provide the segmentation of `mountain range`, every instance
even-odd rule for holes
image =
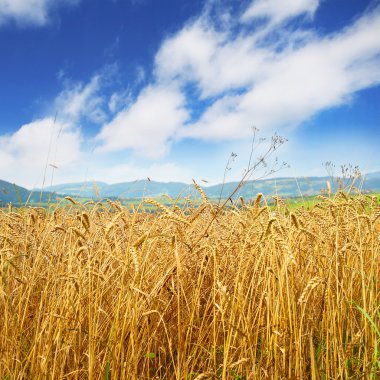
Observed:
[[[192,194],[197,194],[193,185],[179,182],[157,182],[146,179],[114,184],[109,184],[102,182],[85,182],[57,185],[45,188],[45,191],[53,192],[57,194],[93,198],[129,198],[158,197],[166,194],[174,198],[178,196],[184,196]],[[239,189],[238,194],[248,199],[254,197],[260,192],[268,196],[277,194],[283,197],[293,197],[319,194],[322,189],[326,189],[327,181],[331,183],[332,191],[336,191],[338,187],[337,180],[327,177],[301,177],[295,178],[285,177],[248,181]],[[238,182],[226,182],[228,183],[208,186],[204,183],[200,183],[207,196],[211,198],[228,197],[234,190],[238,186]],[[380,191],[380,170],[379,172],[371,173],[362,181],[358,180],[355,185],[365,191]],[[350,183],[350,179],[345,181],[341,179],[345,184]]]
[[[55,201],[57,197],[55,193],[44,191],[32,191],[20,186],[11,183],[6,181],[0,180],[0,207],[2,207],[10,203],[11,203],[17,206],[27,203],[35,204],[38,203],[45,203]]]
[[[21,204],[55,201],[64,196],[70,196],[96,199],[103,198],[138,199],[145,197],[158,197],[167,195],[173,198],[190,195],[199,196],[193,185],[179,182],[159,182],[146,179],[114,184],[108,184],[104,182],[85,182],[56,185],[31,191],[23,187],[0,180],[0,207],[11,202],[16,205]],[[278,195],[284,197],[293,197],[320,194],[322,189],[326,189],[329,180],[333,192],[338,189],[337,180],[330,177],[300,177],[294,178],[283,177],[248,181],[236,192],[235,196],[241,196],[247,200],[253,198],[260,192],[267,196]],[[208,186],[202,183],[202,188],[210,199],[228,198],[238,185],[238,182],[228,182],[224,184]],[[362,190],[368,192],[380,191],[380,171],[366,175],[365,179],[356,181],[355,185]],[[345,184],[349,184],[350,180],[340,180]]]

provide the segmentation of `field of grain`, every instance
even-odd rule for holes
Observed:
[[[351,198],[340,192],[330,199],[322,197],[309,211],[302,208],[289,211],[283,201],[278,200],[275,210],[266,206],[264,200],[219,210],[204,197],[201,207],[193,207],[190,200],[182,207],[165,207],[152,201],[148,204],[157,208],[157,213],[143,212],[144,204],[132,211],[117,203],[73,205],[48,211],[36,208],[0,211],[0,379],[241,379],[375,379],[380,377],[380,204],[377,198],[366,196]]]

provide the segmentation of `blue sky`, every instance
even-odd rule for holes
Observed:
[[[192,178],[205,179],[212,183],[221,182],[230,152],[238,153],[226,180],[239,180],[249,160],[253,125],[260,129],[259,137],[269,137],[276,133],[289,139],[277,152],[278,159],[291,165],[277,174],[283,176],[326,175],[322,162],[358,165],[364,173],[380,170],[380,160],[377,152],[380,140],[380,2],[367,0],[241,0],[0,0],[0,178],[31,188],[67,182],[95,180],[113,183],[148,177],[155,180],[190,182]],[[254,157],[263,152],[254,150]]]

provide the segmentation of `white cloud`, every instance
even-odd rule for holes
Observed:
[[[254,0],[246,10],[242,16],[242,21],[247,22],[259,18],[266,18],[270,24],[278,24],[284,21],[304,14],[312,17],[317,9],[319,4],[319,0],[293,0],[289,1],[277,0]]]
[[[156,73],[158,80],[168,82],[176,80],[183,84],[190,82],[198,83],[201,99],[217,95],[224,91],[242,88],[252,84],[254,80],[262,75],[266,62],[273,58],[272,51],[255,47],[255,37],[251,36],[239,37],[230,41],[228,34],[217,32],[203,20],[199,20],[186,27],[177,34],[163,43],[156,57]]]
[[[139,65],[136,69],[136,73],[135,84],[137,85],[145,81],[146,77],[146,73],[145,70],[143,66]]]
[[[79,0],[0,0],[0,25],[10,21],[15,21],[20,24],[27,24],[44,25],[48,21],[49,13],[54,6],[65,4],[75,4],[79,2]]]
[[[178,135],[183,138],[189,137],[213,140],[224,139],[239,139],[249,135],[252,123],[263,129],[280,129],[288,126],[295,127],[322,110],[347,103],[357,91],[380,83],[380,41],[377,34],[380,29],[380,7],[361,17],[354,23],[336,34],[321,37],[311,31],[284,29],[284,33],[278,33],[277,38],[263,42],[254,32],[250,34],[240,34],[234,38],[224,32],[218,32],[203,20],[198,20],[164,42],[156,58],[156,72],[159,81],[177,81],[184,89],[188,83],[194,83],[198,88],[201,100],[211,101],[197,122],[183,127]],[[313,11],[312,2],[303,2],[298,9]],[[296,15],[295,10],[287,10],[289,17]]]
[[[60,93],[55,102],[55,107],[59,112],[59,116],[73,121],[78,121],[82,116],[93,122],[98,123],[106,122],[106,115],[103,109],[104,98],[99,94],[102,87],[102,75],[95,75],[86,85],[79,83],[67,86],[65,90]]]
[[[118,92],[114,92],[109,99],[108,104],[108,108],[110,112],[114,114],[118,112],[129,104],[132,100],[132,96],[131,92],[127,90],[127,91]]]
[[[335,34],[320,36],[311,28],[299,28],[283,23],[301,15],[313,16],[319,4],[318,0],[295,0],[289,3],[277,0],[253,1],[241,18],[247,23],[257,18],[266,17],[271,28],[276,24],[276,32],[268,39],[263,30],[249,31],[244,28],[235,33],[241,25],[230,16],[230,30],[213,25],[210,17],[202,15],[165,40],[155,57],[155,81],[143,89],[134,102],[129,98],[129,104],[115,116],[111,122],[104,126],[96,138],[99,143],[98,152],[108,152],[129,149],[148,157],[156,157],[167,153],[170,141],[188,138],[203,139],[213,141],[247,138],[253,124],[270,132],[287,127],[293,128],[322,110],[348,103],[357,91],[380,83],[380,41],[377,36],[380,29],[380,7],[376,8],[360,17],[357,21]],[[121,99],[115,94],[108,106],[115,111]],[[200,114],[198,120],[189,121],[190,107],[196,114]],[[188,95],[189,85],[198,90]]]
[[[112,76],[102,72],[97,74],[86,84],[69,84],[56,98],[53,111],[58,108],[58,120],[55,128],[62,129],[60,136],[52,127],[52,118],[41,119],[22,126],[15,134],[0,137],[0,169],[4,178],[31,185],[37,173],[43,173],[52,135],[57,151],[57,160],[48,160],[60,167],[57,173],[62,181],[72,176],[80,180],[76,164],[90,165],[93,178],[113,182],[148,176],[158,180],[176,179],[189,182],[191,172],[172,163],[138,165],[127,163],[114,164],[113,153],[124,151],[153,159],[164,156],[173,142],[188,138],[212,141],[241,141],[251,134],[251,125],[269,131],[294,128],[320,111],[351,102],[357,91],[380,84],[380,41],[377,34],[380,29],[380,7],[374,8],[340,31],[330,35],[321,36],[310,27],[297,28],[289,21],[300,15],[313,16],[319,1],[294,0],[294,2],[264,1],[259,0],[252,3],[241,19],[224,17],[230,24],[230,30],[224,25],[220,28],[203,15],[163,41],[155,58],[154,81],[142,88],[137,97],[132,96],[131,83],[123,88],[113,88],[108,97],[105,89]],[[94,140],[81,144],[80,124],[89,121],[103,125]],[[269,37],[261,30],[247,28],[250,22],[254,22],[259,18],[267,18],[267,30],[276,31]],[[137,68],[136,82],[141,86],[146,80],[145,72]],[[89,142],[96,144],[94,155],[90,156],[86,147]],[[100,165],[104,157],[107,167]],[[108,113],[113,115],[108,122]],[[246,24],[239,23],[242,19]]]
[[[147,86],[140,94],[134,103],[127,108],[119,112],[110,123],[104,125],[100,133],[98,134],[97,139],[101,145],[97,149],[98,152],[109,152],[127,149],[131,149],[138,153],[148,157],[158,157],[163,155],[167,150],[169,142],[174,136],[177,130],[186,120],[188,116],[184,108],[184,97],[179,90],[174,87]]]
[[[169,81],[175,79],[179,79],[183,82],[194,80],[200,80],[204,77],[209,75],[210,71],[209,64],[214,55],[225,38],[207,26],[202,20],[198,20],[193,24],[185,27],[175,35],[164,42],[156,56],[156,74],[160,81]]]
[[[0,137],[0,170],[3,179],[28,186],[32,187],[41,185],[46,165],[50,174],[51,169],[50,164],[57,166],[59,170],[63,170],[80,159],[80,135],[79,131],[67,124],[61,123],[51,118],[43,118],[24,125],[14,133],[10,135]]]
[[[71,82],[65,79],[65,89],[53,100],[51,108],[51,114],[57,113],[56,117],[47,116],[23,125],[15,132],[9,135],[0,135],[0,170],[3,179],[15,182],[22,185],[32,187],[41,187],[44,176],[48,179],[53,170],[51,165],[58,166],[53,176],[67,181],[76,176],[75,172],[80,173],[78,180],[85,174],[90,140],[84,144],[81,132],[81,125],[84,120],[102,124],[106,119],[106,113],[102,110],[106,105],[103,96],[99,95],[108,76],[110,70],[104,70],[99,74],[94,75],[87,84]]]

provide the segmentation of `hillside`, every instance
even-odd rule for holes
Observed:
[[[55,201],[57,197],[67,195],[86,198],[102,198],[139,199],[143,197],[158,197],[165,195],[175,198],[179,196],[183,197],[190,195],[199,196],[192,185],[179,182],[161,182],[146,180],[141,180],[112,184],[108,184],[104,182],[85,182],[64,184],[47,187],[42,192],[39,188],[33,191],[0,179],[0,208],[10,203],[16,205],[28,203],[34,203]],[[333,192],[337,191],[337,182],[328,177],[303,177],[293,178],[283,177],[251,181],[247,181],[234,196],[241,196],[247,199],[251,199],[258,193],[262,193],[267,196],[279,195],[283,197],[293,197],[319,194],[326,186],[327,181],[331,182]],[[238,187],[238,182],[228,182],[223,185],[202,186],[208,197],[212,199],[226,198]],[[356,185],[365,191],[380,191],[380,172],[368,174],[363,182],[357,181]]]
[[[0,179],[0,208],[10,203],[16,205],[25,204],[26,202],[33,203],[44,202],[48,202],[51,200],[55,200],[55,195],[51,193],[44,191],[45,192],[36,191],[32,192],[25,188],[11,183]]]
[[[107,198],[112,197],[123,198],[159,197],[165,194],[171,197],[184,196],[191,194],[196,194],[193,189],[192,185],[179,182],[159,182],[147,180],[139,180],[131,182],[126,182],[114,184],[107,184],[103,182],[88,182],[65,184],[45,188],[45,191],[56,192],[57,194],[95,198],[98,196],[102,198]],[[266,179],[254,181],[247,181],[241,189],[237,193],[247,199],[254,197],[259,192],[268,196],[277,194],[283,197],[293,197],[303,195],[310,195],[319,194],[322,189],[326,189],[326,182],[330,181],[333,191],[337,190],[337,182],[326,176],[327,177],[307,177],[289,178],[289,177]],[[220,184],[211,186],[202,186],[207,195],[211,198],[228,197],[237,186],[239,182],[228,182],[223,185]],[[380,191],[380,172],[368,174],[362,186],[359,181],[355,184],[366,191]]]

